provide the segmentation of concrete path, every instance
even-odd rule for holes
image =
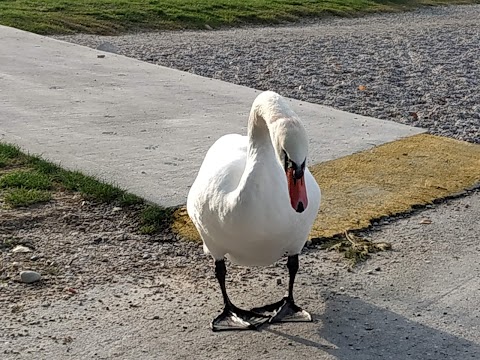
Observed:
[[[259,91],[252,89],[202,77],[67,43],[6,27],[0,27],[0,141],[15,143],[24,149],[60,164],[113,182],[140,196],[165,206],[184,204],[187,193],[208,147],[220,136],[232,132],[245,134],[248,115],[252,103]],[[292,107],[302,118],[308,130],[311,144],[311,164],[351,154],[387,142],[418,133],[422,130],[395,123],[356,115],[313,104],[291,100]]]

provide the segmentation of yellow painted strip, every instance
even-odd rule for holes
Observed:
[[[322,189],[322,200],[321,209],[312,230],[311,237],[329,237],[342,233],[346,230],[354,230],[369,227],[371,220],[408,211],[414,206],[428,204],[435,200],[450,196],[480,183],[480,145],[473,144],[452,139],[425,134],[421,134],[382,145],[366,151],[312,166],[310,170]],[[198,234],[189,219],[185,209],[178,209],[174,216],[173,230],[188,239],[199,240]]]
[[[429,204],[434,200],[455,194],[480,182],[480,146],[443,137],[421,134],[379,146],[367,151],[313,166],[311,170],[323,191],[324,196],[321,210],[312,230],[311,237],[329,237],[347,230],[361,229],[369,226],[371,220],[384,216],[396,214],[411,210],[412,206]]]

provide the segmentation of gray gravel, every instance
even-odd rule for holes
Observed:
[[[433,133],[473,142],[480,143],[480,5],[424,8],[414,12],[378,15],[354,19],[331,19],[291,26],[271,27],[254,27],[217,31],[198,31],[143,33],[114,37],[85,35],[61,36],[57,38],[93,47],[109,42],[122,54],[158,64],[263,90],[270,89],[290,97],[331,106],[347,111],[427,128]]]

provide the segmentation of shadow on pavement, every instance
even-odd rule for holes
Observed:
[[[307,346],[315,347],[334,356],[340,360],[370,360],[374,359],[411,360],[435,360],[446,359],[453,360],[480,359],[480,345],[448,333],[421,324],[393,312],[368,303],[360,299],[356,299],[348,296],[336,296],[334,300],[329,300],[326,304],[325,314],[314,316],[314,320],[322,326],[318,330],[319,337],[324,339],[323,344],[271,328],[264,330],[269,332]]]

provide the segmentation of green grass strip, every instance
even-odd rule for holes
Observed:
[[[426,5],[479,3],[478,0],[278,0],[76,0],[2,0],[0,4],[0,24],[14,27],[41,34],[57,34],[80,33],[107,34],[111,35],[130,31],[168,29],[195,28],[234,26],[249,24],[274,24],[284,22],[293,22],[305,17],[321,17],[333,15],[348,16],[377,12],[406,10]]]
[[[86,199],[100,202],[117,204],[121,206],[127,206],[140,205],[140,219],[141,226],[140,231],[145,234],[151,234],[156,233],[167,227],[173,213],[173,209],[167,209],[157,205],[149,204],[139,197],[115,186],[101,181],[91,176],[87,176],[78,171],[72,171],[66,170],[37,156],[25,154],[15,145],[0,143],[0,198],[9,206],[13,208],[51,201],[52,197],[51,191],[68,191],[79,192]]]
[[[20,188],[13,188],[7,190],[4,194],[4,202],[9,206],[13,208],[25,206],[29,206],[34,204],[46,202],[50,201],[52,197],[51,193],[48,191],[32,189]]]
[[[52,189],[52,184],[51,179],[46,175],[35,171],[27,170],[29,171],[20,170],[8,173],[0,177],[0,188],[21,187],[26,189],[47,190]]]

